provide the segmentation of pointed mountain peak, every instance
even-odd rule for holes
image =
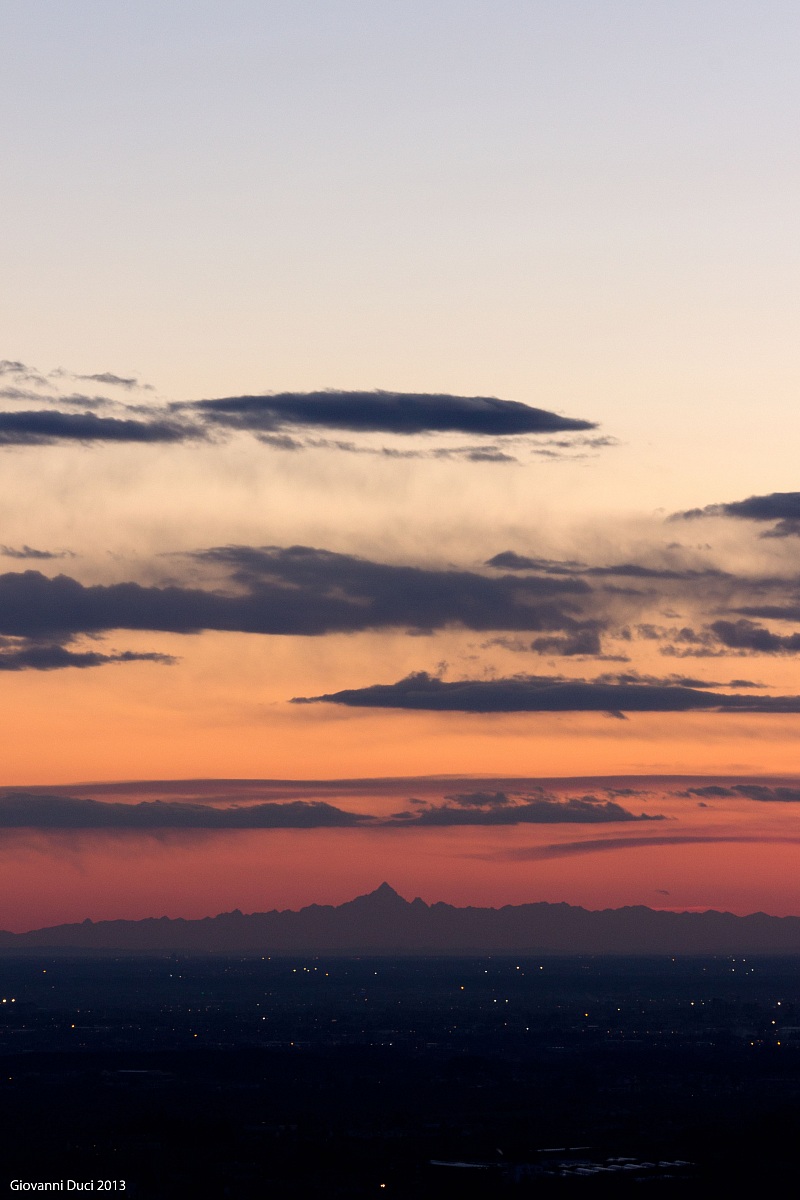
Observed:
[[[372,906],[379,905],[383,907],[407,907],[408,902],[399,895],[387,882],[383,882],[380,886],[371,892],[357,897],[349,903],[360,906],[367,905]]]

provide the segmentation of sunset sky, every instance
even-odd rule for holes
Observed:
[[[494,905],[535,901],[800,913],[800,504],[799,11],[784,0],[602,0],[136,0],[0,0],[3,59],[0,404],[0,676],[4,698],[0,766],[1,928],[19,930],[88,917],[195,916],[344,901],[387,880],[408,898]]]

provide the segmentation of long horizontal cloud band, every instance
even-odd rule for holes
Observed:
[[[523,824],[600,824],[663,820],[659,815],[634,814],[615,802],[586,797],[561,800],[545,796],[530,797],[521,801],[470,809],[454,804],[429,805],[422,810],[399,813],[388,819],[348,811],[323,801],[300,800],[281,803],[268,802],[214,808],[200,803],[154,800],[128,804],[48,794],[10,793],[0,798],[0,829],[161,831],[166,830],[249,830],[363,827],[398,829],[419,826],[507,826]]]
[[[34,570],[0,575],[0,635],[34,638],[58,638],[117,629],[155,630],[182,633],[212,630],[268,634],[307,635],[397,627],[439,629],[454,625],[476,630],[596,630],[597,622],[581,622],[568,598],[587,595],[589,586],[578,580],[490,578],[471,572],[388,565],[296,546],[289,549],[227,548],[197,556],[205,561],[223,563],[239,595],[178,586],[144,586],[134,582],[87,586],[64,574],[51,578]]]
[[[744,798],[760,802],[773,803],[793,803],[800,802],[800,787],[783,785],[771,786],[755,783],[743,783],[730,786],[711,784],[688,789],[685,794],[703,799]]]
[[[0,797],[0,828],[157,830],[162,829],[183,829],[214,830],[343,827],[357,826],[369,818],[344,810],[322,801],[296,801],[221,808],[191,803],[148,801],[132,804],[98,801],[91,799],[18,793]]]
[[[494,436],[586,431],[598,427],[591,421],[571,418],[520,403],[491,397],[466,397],[443,394],[341,391],[327,391],[240,396],[200,401],[175,407],[199,416],[214,424],[254,432],[275,432],[288,426],[408,435],[435,432],[450,432]]]
[[[800,712],[800,696],[766,696],[726,695],[688,687],[633,684],[604,684],[537,677],[455,682],[450,683],[421,672],[389,685],[375,685],[312,697],[297,697],[291,702],[299,704],[331,703],[354,707],[407,709],[422,711],[449,711],[471,713],[549,712],[686,712],[694,710],[784,713]]]
[[[271,635],[315,636],[393,628],[432,631],[458,627],[479,632],[539,633],[520,648],[540,654],[596,655],[602,652],[601,637],[612,630],[614,608],[624,601],[630,611],[648,602],[648,595],[608,587],[571,573],[491,573],[382,563],[311,547],[230,546],[201,550],[190,557],[225,589],[181,585],[157,586],[129,582],[89,586],[63,573],[52,578],[36,570],[0,574],[0,638],[27,639],[30,644],[0,644],[0,670],[93,666],[127,658],[99,655],[93,648],[79,654],[56,649],[56,643],[117,629],[189,634],[209,630]],[[777,634],[745,617],[718,621],[700,630],[639,625],[632,631],[640,637],[665,642],[664,654],[705,656],[725,653],[773,655],[800,654],[800,634]],[[800,617],[798,607],[767,606],[745,610],[762,616]],[[669,708],[700,707],[702,699],[688,692],[682,705],[674,686],[669,689]],[[648,693],[629,693],[623,698],[635,707],[649,706]],[[408,687],[393,685],[392,698],[409,707]],[[548,690],[547,707],[557,704],[556,692]],[[523,690],[529,704],[532,686],[527,682]],[[444,703],[444,693],[436,692],[437,704]],[[607,708],[604,700],[590,706]],[[632,684],[643,680],[613,680]]]
[[[56,789],[40,792],[9,792],[0,797],[0,830],[153,832],[175,830],[217,831],[343,828],[400,831],[419,828],[496,827],[543,825],[630,825],[667,820],[661,813],[630,812],[618,800],[648,795],[653,789],[619,787],[595,793],[561,797],[533,779],[504,780],[508,785],[524,785],[522,790],[474,790],[441,795],[442,779],[425,777],[416,779],[361,779],[330,781],[246,781],[277,792],[281,799],[246,799],[240,795],[242,781],[205,781],[212,792],[191,798],[119,801],[111,797],[122,788],[140,793],[152,787],[196,791],[199,781],[170,781],[158,784],[94,785],[112,794],[107,798],[66,795]],[[674,797],[701,802],[723,800],[788,805],[800,804],[800,787],[796,783],[710,782],[695,781],[695,785],[673,793]],[[350,811],[312,795],[332,790],[342,795],[388,796],[393,790],[403,797],[406,808],[390,816]],[[685,841],[728,840],[725,835],[678,833],[644,838],[637,835],[637,843],[668,844]],[[435,790],[435,799],[407,798],[409,784],[425,793]],[[630,845],[630,837],[623,840],[604,839],[597,848]],[[670,777],[635,781],[665,786],[677,782]],[[290,798],[289,790],[305,793],[302,799]],[[473,787],[477,780],[458,781]],[[572,780],[573,784],[586,784],[589,780]]]
[[[401,824],[406,827],[423,826],[505,826],[523,824],[547,824],[562,823],[592,824],[665,820],[661,814],[635,814],[613,801],[599,801],[593,798],[572,798],[562,801],[545,798],[535,798],[523,803],[468,809],[447,804],[430,806],[418,813],[409,812],[397,814],[393,823]]]

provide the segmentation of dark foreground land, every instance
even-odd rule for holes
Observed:
[[[44,953],[0,960],[0,1157],[6,1181],[43,1182],[86,1183],[136,1199],[294,1197],[465,1197],[717,1195],[733,1184],[783,1189],[800,1174],[800,959],[547,958],[387,959],[116,957],[80,959]]]

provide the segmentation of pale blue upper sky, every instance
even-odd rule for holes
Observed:
[[[796,486],[798,262],[799,9],[793,3],[698,0],[325,0],[0,0],[2,128],[0,353],[50,369],[139,371],[171,399],[286,388],[373,387],[493,394],[598,420],[623,442],[591,486],[619,490],[622,507],[697,504]]]

